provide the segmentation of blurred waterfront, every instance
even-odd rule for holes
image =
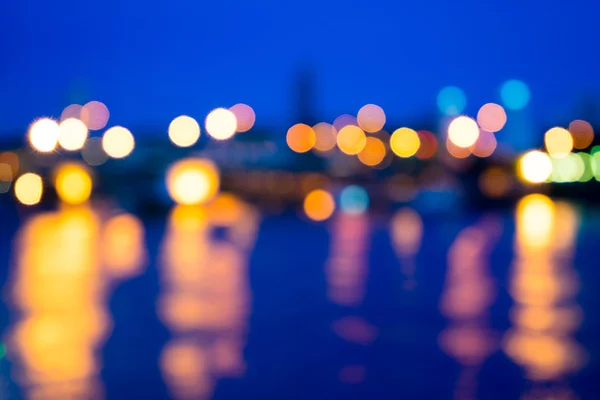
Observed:
[[[61,206],[55,211],[17,212],[14,204],[2,205],[3,222],[0,229],[4,305],[1,310],[2,346],[0,398],[71,399],[333,398],[584,399],[596,396],[600,323],[596,309],[598,302],[597,239],[600,234],[600,212],[540,195],[525,196],[512,211],[458,213],[435,217],[404,207],[392,213],[338,213],[322,224],[290,211],[266,213],[230,194],[221,194],[208,206],[176,206],[166,215],[136,215],[104,205]]]

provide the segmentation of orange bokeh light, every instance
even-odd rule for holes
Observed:
[[[322,221],[328,219],[333,213],[335,209],[335,202],[332,195],[328,192],[320,188],[309,193],[304,200],[304,211],[309,218],[315,221]]]
[[[379,139],[375,137],[366,137],[366,143],[362,151],[358,155],[359,160],[366,166],[375,166],[381,163],[384,158],[386,154],[386,149],[384,143]]]
[[[313,127],[316,137],[314,148],[319,151],[324,152],[331,150],[335,147],[336,143],[337,131],[334,126],[327,123],[321,122]]]
[[[344,153],[350,155],[354,155],[359,153],[363,150],[366,145],[367,140],[364,131],[360,128],[356,126],[352,125],[347,125],[339,131],[337,138],[337,144],[339,149]]]
[[[290,149],[297,153],[303,153],[307,152],[312,149],[316,142],[316,135],[314,130],[310,126],[303,124],[296,124],[289,129],[286,137],[286,141]]]
[[[424,130],[417,131],[420,141],[420,146],[416,153],[415,152],[415,157],[419,159],[424,160],[431,158],[436,154],[438,143],[437,139],[434,134],[428,131]]]

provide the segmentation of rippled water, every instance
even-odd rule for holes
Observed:
[[[308,398],[543,399],[595,398],[600,367],[597,358],[600,343],[598,249],[600,242],[600,219],[595,212],[539,196],[526,197],[514,211],[441,217],[423,216],[406,207],[391,215],[351,215],[338,213],[321,225],[292,214],[267,216],[233,197],[225,197],[210,208],[176,208],[165,218],[143,218],[113,209],[73,208],[15,217],[14,210],[2,209],[1,241],[3,298],[0,320],[5,354],[0,361],[0,399],[194,399],[211,398],[304,399]]]

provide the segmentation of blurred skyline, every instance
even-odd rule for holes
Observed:
[[[112,112],[109,126],[124,125],[134,130],[146,128],[165,132],[172,119],[185,113],[201,121],[211,109],[241,102],[251,105],[257,113],[257,125],[283,130],[297,121],[297,71],[309,69],[314,79],[312,96],[317,117],[330,122],[341,113],[355,114],[363,104],[374,103],[384,108],[390,122],[409,123],[420,116],[437,113],[436,97],[442,88],[451,84],[462,88],[467,96],[466,114],[475,115],[480,106],[491,101],[500,102],[499,87],[508,79],[517,78],[528,84],[533,96],[523,115],[537,126],[581,117],[583,102],[600,99],[600,77],[597,70],[595,19],[600,6],[591,0],[570,2],[532,0],[525,3],[512,0],[496,3],[467,0],[459,3],[431,2],[392,3],[379,0],[347,2],[309,0],[296,4],[267,1],[194,2],[187,0],[168,2],[112,1],[91,4],[73,0],[58,3],[25,0],[0,6],[0,134],[25,130],[31,121],[40,116],[58,116],[66,105],[96,100],[104,102]]]

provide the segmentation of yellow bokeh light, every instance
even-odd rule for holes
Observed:
[[[127,129],[121,126],[117,126],[109,129],[105,132],[102,138],[102,149],[111,157],[117,159],[123,158],[129,155],[133,150],[135,146],[135,141],[131,132]]]
[[[229,110],[234,113],[237,123],[237,132],[245,132],[250,130],[254,126],[256,118],[254,110],[249,106],[245,104],[239,104],[234,105]]]
[[[65,203],[73,205],[77,205],[85,203],[90,197],[92,190],[92,179],[87,169],[80,165],[75,163],[68,163],[60,166],[57,170],[55,176],[55,186],[58,197]]]
[[[379,139],[375,137],[367,137],[365,146],[363,149],[358,155],[359,160],[366,166],[375,166],[381,163],[384,158],[386,154],[386,149],[384,143]]]
[[[139,218],[131,214],[120,214],[109,219],[104,227],[103,236],[103,256],[105,265],[113,277],[117,277],[121,279],[134,276],[140,273],[145,264],[147,257],[144,238],[144,227]]]
[[[448,139],[458,147],[467,148],[475,144],[480,134],[480,130],[476,121],[471,118],[464,116],[459,116],[450,123],[448,127]]]
[[[518,221],[517,230],[517,238],[520,243],[526,243],[529,248],[544,248],[548,246],[552,239],[552,232],[555,222],[555,205],[553,201],[546,196],[539,194],[532,194],[522,198],[518,203],[516,213]]]
[[[337,138],[337,144],[339,149],[344,153],[350,155],[355,155],[359,153],[363,150],[366,145],[366,136],[363,130],[357,126],[351,125],[347,125],[339,131]]]
[[[525,181],[531,183],[540,183],[546,181],[550,176],[552,172],[552,163],[550,158],[547,154],[540,151],[534,150],[525,154],[520,158],[518,168],[519,176]]]
[[[304,211],[309,218],[315,221],[322,221],[328,219],[333,213],[335,209],[335,202],[332,195],[324,190],[318,189],[309,193],[304,200]]]
[[[573,139],[569,131],[563,128],[558,127],[554,127],[547,131],[544,137],[545,144],[547,152],[552,156],[556,158],[565,158],[570,153],[573,148]]]
[[[488,103],[481,107],[477,115],[477,121],[480,127],[485,130],[489,132],[498,132],[503,128],[507,121],[507,116],[505,111],[503,107],[497,104],[493,103]]]
[[[84,145],[88,135],[88,129],[84,123],[80,120],[75,118],[69,118],[62,121],[59,126],[60,130],[59,133],[58,142],[62,148],[69,151],[73,151],[81,149]]]
[[[335,147],[336,143],[337,131],[333,125],[327,123],[321,122],[314,126],[313,129],[315,133],[316,139],[314,146],[315,149],[322,152],[326,152],[331,150]]]
[[[200,127],[194,118],[183,115],[174,119],[169,125],[168,132],[169,137],[172,143],[179,147],[189,147],[195,144],[198,140],[200,136]]]
[[[170,196],[176,203],[184,205],[191,205],[205,203],[212,199],[218,193],[220,182],[219,171],[215,164],[211,161],[206,159],[184,159],[173,164],[167,171],[166,180],[167,189]]]
[[[231,138],[236,133],[237,127],[237,122],[235,114],[231,111],[223,108],[217,108],[209,113],[205,121],[205,126],[207,133],[215,139],[220,140],[225,140]]]
[[[110,114],[108,109],[104,103],[97,101],[91,101],[84,105],[80,112],[80,118],[88,128],[90,130],[98,130],[103,129],[107,125],[109,118]]]
[[[416,154],[419,149],[420,145],[420,139],[418,133],[412,129],[403,127],[396,130],[392,135],[390,139],[390,146],[393,152],[398,156],[402,158],[408,158]]]
[[[39,175],[32,173],[26,173],[18,178],[15,183],[14,188],[15,195],[18,201],[25,205],[34,205],[40,202],[43,192],[43,184],[42,179]]]
[[[367,104],[360,109],[357,116],[357,121],[360,127],[365,131],[371,133],[377,132],[382,129],[386,121],[386,117],[384,112],[382,108],[376,105],[372,104]]]
[[[59,124],[55,120],[48,118],[41,118],[32,124],[29,131],[29,140],[33,148],[40,152],[50,152],[54,150],[57,144],[60,132]]]
[[[286,141],[290,149],[297,153],[303,153],[307,152],[312,149],[316,142],[316,135],[314,131],[310,126],[303,124],[296,124],[289,129],[286,136]]]
[[[593,128],[589,122],[582,120],[575,120],[570,123],[568,131],[569,130],[573,138],[573,147],[577,149],[584,149],[588,147],[593,142],[594,136],[594,132]]]

